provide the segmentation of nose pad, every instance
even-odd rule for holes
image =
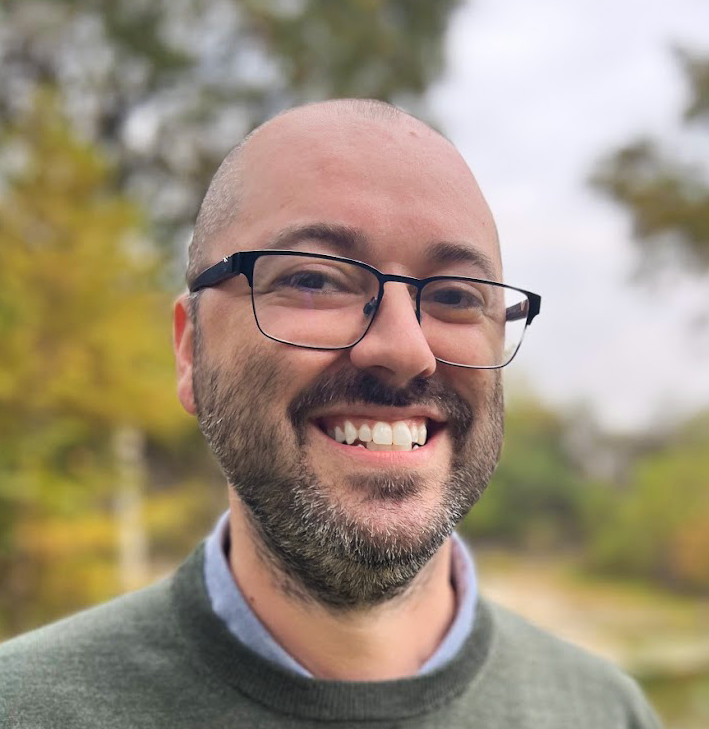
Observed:
[[[420,326],[420,318],[416,316],[417,324],[413,324],[410,317],[412,308],[417,316],[414,296],[402,296],[402,292],[394,288],[382,297],[373,297],[362,307],[363,314],[368,320],[368,334],[350,349],[350,359],[353,365],[359,369],[369,371],[392,387],[403,387],[416,377],[430,377],[436,370],[436,360]],[[371,318],[377,315],[377,323],[373,323]]]
[[[368,319],[372,317],[376,311],[378,307],[377,302],[377,297],[374,297],[364,305],[363,312],[364,316]]]

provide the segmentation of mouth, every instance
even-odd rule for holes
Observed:
[[[315,420],[315,424],[324,434],[337,443],[354,448],[362,448],[372,451],[410,451],[422,448],[444,427],[444,423],[425,416],[417,416],[388,420],[372,417],[349,415],[332,415],[321,417]]]

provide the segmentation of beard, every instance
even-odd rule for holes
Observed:
[[[314,601],[335,613],[372,607],[402,594],[449,536],[483,492],[498,462],[503,436],[503,400],[500,374],[496,370],[478,414],[453,390],[432,378],[418,378],[402,389],[392,389],[367,372],[351,368],[324,375],[301,392],[278,414],[279,395],[288,389],[290,378],[287,357],[279,358],[256,347],[239,355],[243,367],[227,369],[207,361],[198,326],[195,338],[193,381],[198,424],[228,481],[241,500],[258,555],[285,595],[304,601]],[[404,521],[379,530],[371,518],[362,518],[335,497],[334,489],[320,479],[307,460],[309,413],[333,403],[401,407],[414,405],[433,406],[445,415],[454,453],[449,471],[438,485],[415,473],[394,470],[341,476],[352,490],[367,496],[368,506],[383,510],[404,500],[415,501],[424,489],[435,488],[440,495],[414,524]]]

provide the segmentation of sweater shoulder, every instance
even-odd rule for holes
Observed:
[[[127,594],[11,639],[0,645],[0,709],[3,700],[24,702],[34,688],[41,687],[47,698],[76,691],[83,692],[93,686],[97,693],[119,674],[124,674],[155,653],[157,645],[175,644],[174,621],[171,616],[169,580],[165,580],[138,591]]]
[[[493,620],[496,636],[502,650],[513,650],[518,660],[520,657],[533,662],[540,654],[570,663],[586,670],[620,672],[617,668],[608,660],[560,637],[548,631],[509,609],[489,600],[484,600],[485,604],[489,610]]]
[[[155,614],[169,603],[169,580],[164,580],[137,591],[120,596],[100,605],[82,611],[8,640],[0,645],[0,677],[27,664],[35,668],[43,661],[55,660],[60,656],[68,657],[75,653],[86,657],[89,646],[97,649],[103,644],[110,645],[114,651],[119,650],[121,645],[144,634],[145,630],[155,630]]]
[[[484,679],[499,686],[506,686],[509,691],[518,693],[517,701],[528,704],[542,702],[548,709],[557,704],[557,715],[567,714],[570,721],[574,715],[597,716],[597,726],[611,726],[659,728],[660,723],[635,680],[610,661],[548,632],[509,610],[489,601],[484,601],[492,616],[494,640]]]
[[[190,666],[185,662],[182,640],[174,615],[171,593],[171,578],[123,596],[7,641],[0,646],[0,726],[15,729],[56,726],[67,727],[101,727],[136,726],[134,713],[151,711],[149,687],[165,696],[167,704],[178,706],[189,682]]]

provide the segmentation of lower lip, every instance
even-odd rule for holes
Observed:
[[[341,444],[324,433],[318,426],[311,424],[311,428],[315,431],[315,436],[323,440],[337,452],[349,457],[360,463],[375,465],[380,467],[385,466],[400,466],[405,467],[420,466],[424,464],[435,454],[442,430],[429,437],[425,445],[409,451],[374,451],[363,447]]]

